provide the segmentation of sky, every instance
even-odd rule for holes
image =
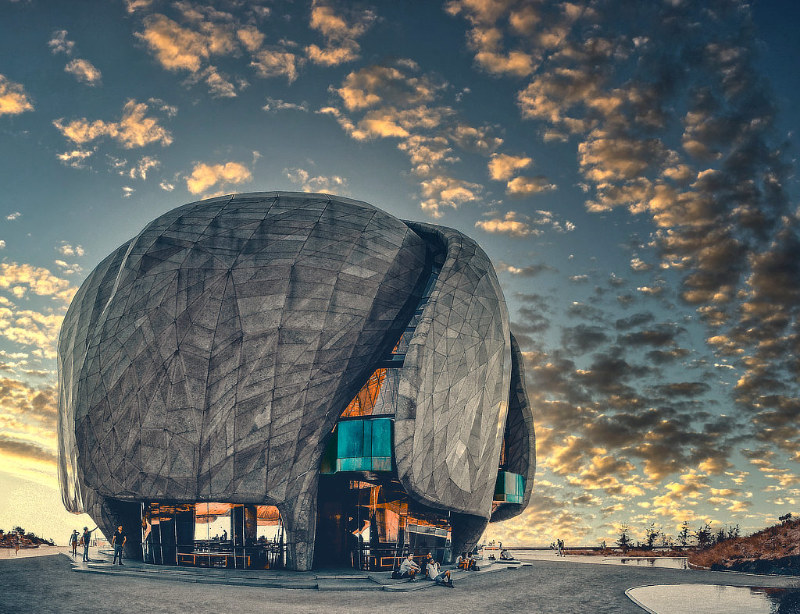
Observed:
[[[59,542],[92,520],[62,510],[56,474],[56,339],[68,302],[95,265],[154,218],[177,206],[219,194],[278,190],[324,192],[364,200],[402,218],[451,226],[476,239],[495,264],[525,361],[527,386],[536,425],[538,467],[531,505],[520,517],[490,527],[485,538],[520,544],[613,542],[624,524],[638,540],[651,524],[674,537],[684,521],[751,532],[774,523],[800,501],[800,243],[794,109],[800,87],[797,3],[785,1],[463,0],[420,2],[76,0],[0,0],[0,493],[0,529],[18,525]]]

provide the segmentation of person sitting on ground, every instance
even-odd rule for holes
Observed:
[[[410,582],[415,582],[416,580],[415,576],[421,569],[419,565],[413,561],[413,553],[409,553],[406,559],[405,558],[399,568],[401,578],[408,577]]]
[[[473,557],[472,551],[467,554],[466,565],[465,569],[469,571],[478,571],[479,569],[476,561]]]
[[[432,572],[433,570],[429,568],[430,564],[435,562],[432,556],[432,553],[428,552],[426,556],[422,563],[422,572],[423,576],[427,578],[432,580],[433,578]]]
[[[500,560],[514,560],[514,558],[507,549],[502,549],[500,555]]]
[[[456,559],[455,563],[457,567],[461,569],[467,570],[468,561],[467,557],[466,552],[462,552]]]
[[[453,582],[451,578],[451,572],[447,570],[442,571],[439,565],[434,559],[427,563],[427,572],[429,576],[437,585],[439,584],[453,588]]]

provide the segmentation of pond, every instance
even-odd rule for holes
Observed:
[[[601,563],[608,564],[619,564],[632,566],[677,569],[688,569],[688,562],[686,557],[615,557],[611,558],[604,558]]]
[[[644,586],[630,589],[625,592],[632,601],[652,614],[787,614],[800,612],[800,590],[792,589],[741,587],[715,585],[689,584]]]

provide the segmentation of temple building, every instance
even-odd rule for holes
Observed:
[[[362,569],[388,569],[407,553],[433,553],[442,562],[475,546],[488,523],[518,515],[529,503],[535,469],[534,422],[525,389],[522,356],[509,327],[505,302],[492,263],[476,243],[458,231],[431,224],[403,221],[367,203],[323,194],[271,192],[219,197],[182,206],[159,217],[102,261],[83,283],[68,310],[59,336],[59,476],[66,509],[90,514],[108,537],[122,524],[128,536],[126,554],[156,564],[251,568],[351,566]]]

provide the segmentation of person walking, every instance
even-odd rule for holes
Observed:
[[[84,527],[83,532],[81,538],[81,542],[84,548],[83,557],[83,562],[89,562],[89,555],[88,557],[89,549],[89,545],[91,540],[91,536],[94,531],[98,528],[96,527],[89,532],[88,527]]]
[[[73,530],[69,540],[71,546],[73,559],[77,553],[77,548],[79,539],[79,535],[77,530]]]
[[[20,538],[18,532],[15,536],[14,542],[15,550],[15,555],[18,555],[20,547]]]
[[[114,557],[112,561],[112,565],[116,563],[119,559],[119,565],[122,566],[123,548],[127,540],[127,536],[123,529],[123,525],[119,525],[112,538],[112,544],[114,547]]]

